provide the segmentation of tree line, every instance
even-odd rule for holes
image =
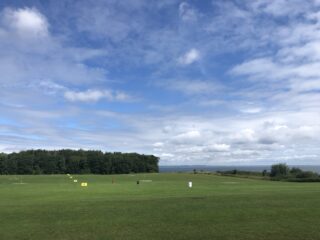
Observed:
[[[280,181],[301,182],[320,182],[320,176],[318,173],[310,171],[304,171],[298,167],[294,167],[290,168],[287,164],[283,163],[278,163],[280,164],[275,164],[271,166],[270,171],[266,170],[266,169],[261,172],[236,170],[238,169],[223,171],[217,171],[218,174],[230,176],[238,176],[252,178],[260,178],[268,180]]]
[[[89,151],[81,150],[76,150],[64,149],[51,151],[45,150],[30,150],[7,154],[3,153],[0,153],[0,174],[63,174],[67,173],[78,174],[123,174],[132,173],[155,172],[159,171],[158,163],[159,159],[158,157],[151,155],[145,155],[136,153],[106,152],[90,150]]]
[[[276,164],[271,166],[271,169],[270,174],[271,180],[280,180],[298,182],[320,182],[320,177],[318,173],[310,171],[304,171],[300,168],[294,167],[291,168],[284,163],[279,163],[281,164]]]

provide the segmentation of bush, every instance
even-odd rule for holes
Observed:
[[[291,169],[285,164],[275,164],[277,165],[272,165],[271,170],[271,180],[277,181],[286,180],[284,181],[297,182],[320,182],[320,178],[318,174],[314,172],[310,171],[304,171],[299,168],[294,167]]]
[[[262,175],[263,176],[267,176],[268,174],[267,170],[263,170]]]
[[[320,182],[320,178],[318,177],[314,178],[290,178],[286,179],[286,181],[293,182]]]
[[[317,178],[318,176],[319,175],[315,173],[310,171],[304,171],[303,173],[303,171],[299,173],[296,175],[296,178]]]

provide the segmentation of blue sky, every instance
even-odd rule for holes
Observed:
[[[145,0],[117,1],[113,0],[95,1],[11,1],[0,1],[0,152],[10,152],[33,148],[57,149],[64,148],[99,149],[105,151],[139,152],[159,156],[161,165],[194,164],[223,165],[264,164],[283,162],[290,164],[320,164],[320,1],[284,0],[245,1],[241,0],[185,1],[170,0],[156,1]]]

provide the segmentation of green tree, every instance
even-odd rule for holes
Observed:
[[[267,173],[268,175],[266,168],[264,171],[263,169],[262,176],[267,176]]]
[[[296,177],[298,175],[302,173],[303,172],[300,168],[294,167],[290,169],[290,174]]]
[[[4,154],[0,153],[0,176],[1,174],[5,174],[7,173],[6,170],[6,160],[7,156]]]
[[[273,177],[281,177],[279,178],[287,177],[290,169],[289,168],[286,164],[282,163],[278,164],[276,164],[271,166],[271,171],[270,176]]]

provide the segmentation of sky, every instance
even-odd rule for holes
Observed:
[[[10,152],[28,149],[92,149],[112,152],[116,151],[152,154],[160,157],[160,165],[257,165],[278,163],[297,164],[320,164],[320,0],[214,0],[210,1],[150,0],[93,0],[25,1],[1,0],[0,5],[0,152]]]

